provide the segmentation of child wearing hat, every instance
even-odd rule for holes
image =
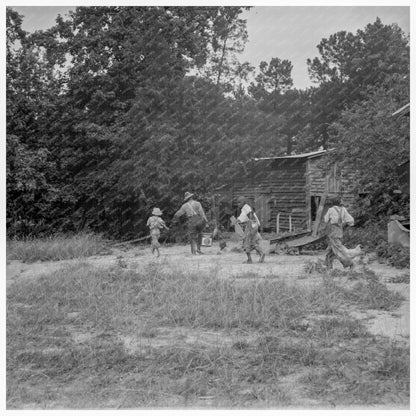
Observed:
[[[169,229],[161,217],[162,213],[159,208],[154,208],[152,211],[152,216],[148,218],[147,225],[150,230],[151,241],[152,253],[157,252],[157,257],[161,256],[160,255],[159,249],[160,245],[158,240],[160,236],[160,230],[164,228],[167,230]]]

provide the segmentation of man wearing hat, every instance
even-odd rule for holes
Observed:
[[[185,215],[187,219],[187,228],[188,234],[190,241],[192,254],[202,254],[200,249],[201,245],[202,232],[208,223],[207,218],[201,204],[197,201],[193,199],[194,194],[186,191],[184,199],[184,202],[180,209],[174,214],[173,221],[174,223],[178,221],[179,217]]]
[[[150,230],[151,241],[152,253],[157,252],[157,257],[161,256],[160,255],[159,249],[160,245],[158,240],[160,236],[160,230],[164,228],[168,230],[169,229],[161,217],[162,213],[159,208],[154,208],[152,211],[152,216],[148,218],[147,225]]]

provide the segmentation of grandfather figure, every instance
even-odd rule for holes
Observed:
[[[177,222],[179,217],[185,215],[187,219],[186,222],[188,236],[191,246],[191,254],[194,255],[202,254],[201,249],[202,232],[207,225],[208,221],[202,206],[199,202],[194,199],[194,194],[187,192],[185,192],[184,202],[180,209],[174,214],[173,223]]]

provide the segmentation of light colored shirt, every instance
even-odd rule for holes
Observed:
[[[346,224],[352,226],[354,225],[354,221],[353,217],[349,214],[345,207],[342,207],[334,206],[330,208],[329,208],[324,218],[325,223],[338,224],[341,222],[343,225]]]
[[[150,230],[155,229],[159,229],[166,228],[166,225],[162,218],[161,218],[158,216],[152,216],[148,218],[147,225],[148,226]]]
[[[185,214],[187,218],[189,218],[195,215],[197,215],[204,219],[207,223],[208,221],[204,211],[201,204],[198,201],[192,200],[183,204],[179,210],[174,214],[174,217],[180,217]]]
[[[249,221],[249,215],[252,211],[252,208],[247,204],[245,204],[242,208],[239,217],[236,219],[242,223],[245,223]],[[258,218],[254,212],[253,215],[253,216],[259,226],[260,226],[260,222]]]

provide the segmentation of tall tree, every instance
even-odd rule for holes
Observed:
[[[293,84],[291,73],[293,66],[289,60],[282,60],[279,58],[272,58],[269,63],[262,61],[259,66],[260,73],[256,76],[257,86],[263,89],[270,94],[281,94],[288,90]]]
[[[316,145],[327,147],[329,134],[328,128],[339,116],[342,110],[365,98],[366,90],[368,86],[380,86],[387,79],[395,75],[406,76],[409,72],[409,40],[397,25],[384,25],[378,17],[375,22],[366,26],[364,30],[358,30],[356,34],[349,33],[342,31],[322,40],[318,46],[320,56],[307,60],[310,76],[319,85],[311,91],[312,118],[310,125],[310,130],[315,139]]]
[[[248,38],[246,27],[246,21],[238,16],[243,12],[243,7],[223,7],[218,9],[217,14],[213,21],[212,30],[212,39],[208,47],[209,55],[206,63],[201,69],[202,76],[210,78],[215,84],[217,88],[222,87],[226,92],[230,92],[234,88],[238,89],[238,82],[235,86],[235,81],[236,75],[251,71],[250,65],[247,63],[241,65],[238,59],[238,55],[243,51]]]
[[[293,67],[290,61],[277,58],[272,58],[269,63],[262,61],[259,66],[259,72],[255,78],[255,82],[250,83],[248,90],[252,97],[257,101],[259,108],[270,115],[270,122],[273,124],[275,140],[286,144],[286,151],[289,155],[292,151],[292,139],[299,126],[288,127],[292,120],[292,116],[289,114],[288,105],[291,106],[297,99],[297,92],[290,90],[290,88],[293,84],[291,73]]]
[[[350,108],[342,112],[338,121],[331,126],[330,135],[331,145],[335,147],[334,157],[341,166],[346,165],[353,168],[358,174],[358,189],[367,196],[360,202],[361,210],[360,215],[363,220],[386,215],[397,214],[409,214],[408,196],[395,194],[394,190],[399,188],[397,169],[399,164],[409,159],[410,143],[409,121],[407,117],[402,118],[392,117],[393,113],[400,107],[409,101],[409,84],[407,79],[395,76],[377,87],[371,87],[367,89],[365,99],[356,103]]]
[[[7,8],[6,17],[7,30],[6,43],[7,52],[6,71],[6,95],[7,163],[7,221],[10,232],[15,233],[27,232],[41,229],[43,223],[51,221],[53,217],[50,208],[51,201],[56,200],[58,192],[55,180],[55,162],[49,149],[51,128],[56,117],[55,107],[61,91],[60,79],[56,74],[56,68],[49,60],[45,49],[36,42],[36,38],[21,29],[22,17],[12,9]]]
[[[229,132],[228,119],[234,102],[224,97],[222,88],[213,90],[211,81],[186,76],[190,70],[204,65],[218,41],[227,38],[226,53],[232,51],[236,27],[245,22],[234,25],[233,20],[237,21],[240,8],[206,7],[81,7],[71,13],[68,19],[57,18],[57,25],[43,34],[43,42],[70,56],[70,61],[65,88],[59,102],[60,124],[55,126],[53,152],[59,162],[61,184],[62,208],[75,228],[88,227],[105,230],[115,236],[144,230],[144,220],[153,204],[161,204],[162,208],[179,203],[178,197],[186,187],[205,193],[215,177],[212,160],[217,160],[215,150]],[[226,55],[219,68],[225,80]],[[242,74],[249,69],[243,66],[239,68]]]

